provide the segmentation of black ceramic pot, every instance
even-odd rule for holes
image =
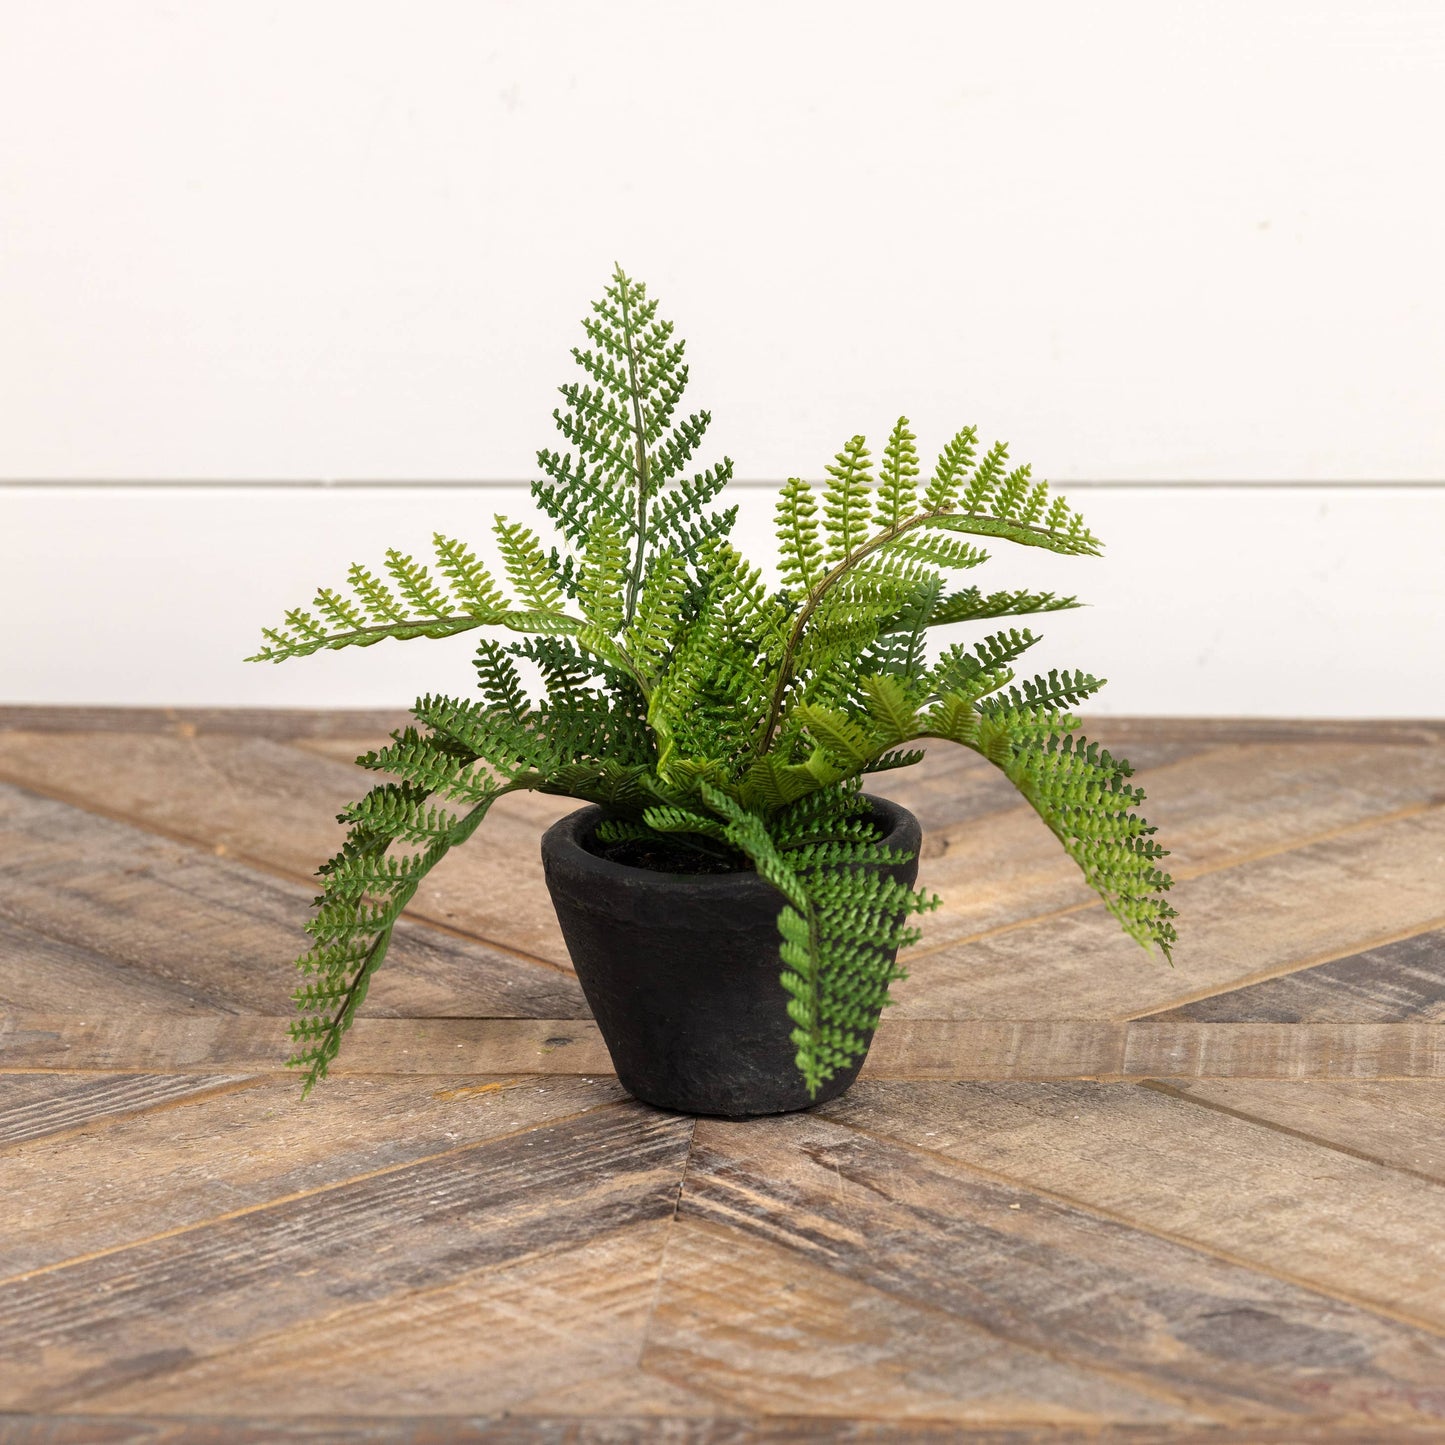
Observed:
[[[574,967],[624,1087],[643,1102],[679,1112],[736,1118],[793,1111],[836,1097],[852,1084],[863,1061],[830,1080],[812,1100],[797,1070],[781,970],[776,919],[784,903],[780,895],[753,872],[686,876],[627,866],[600,857],[583,847],[604,815],[598,807],[586,807],[557,822],[545,834],[541,844],[545,876]],[[913,855],[912,861],[886,870],[909,887],[916,879],[921,832],[915,816],[893,802],[871,799],[886,845]]]

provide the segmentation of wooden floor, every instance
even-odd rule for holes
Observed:
[[[617,1085],[571,972],[539,874],[538,827],[559,811],[549,800],[513,799],[420,892],[331,1081],[304,1104],[282,1064],[292,960],[337,812],[364,779],[347,761],[396,722],[390,717],[9,710],[0,721],[0,1441],[938,1441],[1383,1441],[1445,1433],[1445,724],[1112,723],[1099,734],[1137,762],[1175,872],[1184,941],[1172,970],[1124,941],[1037,819],[976,758],[949,753],[887,781],[926,825],[924,880],[943,895],[861,1080],[845,1098],[809,1114],[742,1124],[667,1115],[629,1101]]]

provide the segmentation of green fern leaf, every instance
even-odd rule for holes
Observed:
[[[900,417],[893,428],[883,453],[879,471],[879,483],[876,495],[875,520],[880,529],[897,528],[917,512],[917,480],[920,468],[915,436],[909,428],[907,419]]]
[[[826,471],[832,479],[823,496],[823,511],[828,541],[827,556],[829,561],[840,561],[860,547],[867,538],[870,515],[873,480],[869,453],[863,435],[853,436]]]

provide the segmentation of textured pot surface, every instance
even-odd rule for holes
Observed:
[[[554,824],[541,839],[545,876],[574,967],[624,1087],[644,1102],[681,1112],[736,1117],[792,1111],[838,1096],[853,1082],[862,1063],[830,1080],[812,1100],[795,1066],[776,924],[783,897],[752,872],[690,877],[626,866],[594,855],[583,846],[605,814],[599,807],[585,807]],[[912,861],[885,870],[909,887],[915,882],[921,831],[912,813],[886,800],[872,799],[887,846],[914,854]]]

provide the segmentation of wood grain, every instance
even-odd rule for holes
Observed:
[[[1445,1077],[1445,1024],[1211,1024],[1048,1020],[912,1020],[888,1017],[881,1022],[863,1076],[900,1079],[1145,1079],[1158,1077],[1423,1079]],[[285,1071],[285,1020],[255,1017],[99,1016],[16,1014],[0,1017],[0,1074],[104,1072],[197,1073],[231,1068],[259,1074]],[[469,1076],[481,1070],[544,1075],[593,1075],[611,1072],[605,1045],[591,1020],[479,1019],[383,1019],[358,1017],[332,1075]]]
[[[369,781],[344,760],[401,721],[395,714],[0,709],[0,891],[0,1412],[0,1441],[535,1442],[967,1441],[980,1445],[1370,1442],[1445,1438],[1445,725],[1098,719],[1089,731],[1136,760],[1179,873],[1186,939],[1172,972],[1144,957],[1079,886],[1053,840],[982,760],[952,749],[876,781],[926,820],[928,869],[949,880],[947,908],[879,1029],[861,1083],[819,1112],[737,1124],[665,1115],[626,1100],[564,960],[536,861],[537,835],[566,800],[511,798],[407,921],[329,1080],[305,1104],[284,1065],[287,998],[316,866],[340,834],[329,816]]]
[[[1369,768],[1362,768],[1357,746],[1312,743],[1239,746],[1206,750],[1138,776],[1150,795],[1146,810],[1171,854],[1167,866],[1177,879],[1194,880],[1224,868],[1247,866],[1363,826],[1445,804],[1445,749],[1401,746],[1371,748]],[[1065,908],[1099,905],[1074,865],[1033,810],[1016,808],[974,825],[948,832],[941,855],[926,858],[920,881],[943,896],[944,907],[925,922],[925,950]],[[1436,865],[1437,897],[1445,910],[1445,889],[1440,889]],[[1369,847],[1367,831],[1360,846]]]
[[[24,1007],[55,996],[60,982],[79,984],[72,996],[94,1012],[106,1004],[135,1011],[150,1004],[162,1010],[278,1012],[287,1008],[296,977],[289,964],[309,943],[303,930],[316,889],[256,871],[244,864],[0,783],[0,928],[10,922],[52,940],[42,951],[67,956],[36,969],[23,946],[0,962],[0,998]],[[371,1013],[587,1016],[576,978],[494,948],[403,920],[366,1004]]]
[[[347,735],[384,736],[413,720],[404,709],[177,708],[31,705],[0,705],[0,731],[43,732],[130,732],[168,734],[192,738],[201,733],[268,737],[280,740]]]
[[[1445,851],[1445,810],[1439,808],[1184,881],[1170,895],[1184,923],[1173,969],[1143,952],[1099,905],[1029,922],[938,949],[926,942],[906,957],[911,977],[896,989],[897,1012],[912,1017],[1053,1017],[1082,1019],[1132,1016],[1174,1006],[1185,999],[1362,950],[1388,938],[1423,930],[1443,921],[1440,858]]]
[[[380,779],[353,767],[264,738],[209,733],[186,738],[150,733],[9,733],[0,733],[0,775],[56,798],[204,848],[220,849],[238,859],[306,883],[345,837],[335,815]],[[531,822],[500,806],[466,847],[445,859],[422,884],[409,910],[411,915],[567,968],[567,956],[541,874],[537,829]]]
[[[258,737],[104,732],[91,734],[0,732],[0,774],[184,839],[222,845],[239,856],[297,876],[309,875],[340,839],[333,815],[371,781],[340,761]],[[1332,742],[1206,750],[1144,773],[1182,877],[1224,866],[1232,859],[1287,847],[1365,820],[1445,798],[1445,749],[1405,745],[1375,747],[1369,779],[1362,782],[1356,747]],[[946,908],[928,921],[928,947],[1093,899],[1054,839],[989,767],[953,764],[946,756],[937,766],[946,770],[929,806],[947,839],[943,855],[928,859],[923,882],[944,894]],[[536,830],[567,808],[551,800],[505,799],[474,840],[443,864],[419,892],[412,913],[565,966],[566,957],[536,864]],[[511,907],[497,909],[498,883]]]
[[[620,1104],[328,1187],[270,1201],[266,1205],[41,1270],[0,1285],[0,1336],[11,1342],[0,1394],[6,1409],[63,1409],[132,1384],[156,1389],[165,1375],[268,1334],[282,1321],[295,1328],[345,1309],[450,1284],[476,1271],[566,1248],[672,1214],[691,1131],[690,1121]]]
[[[1394,1022],[1409,1020],[1434,1021],[1445,1019],[1445,930],[1434,929],[1401,940],[1247,986],[1215,994],[1148,1015],[1153,1019],[1222,1022],[1249,1020],[1287,1022],[1359,1021]]]
[[[940,1154],[873,1138],[816,1115],[787,1117],[766,1129],[701,1120],[678,1216],[777,1244],[838,1277],[897,1294],[918,1305],[974,1322],[995,1338],[1086,1366],[1216,1415],[1265,1423],[1312,1415],[1440,1426],[1445,1420],[1445,1339],[1433,1333],[1100,1213],[975,1170]],[[907,1120],[893,1110],[893,1127]]]
[[[693,1414],[640,1414],[594,1417],[532,1415],[514,1411],[491,1417],[397,1415],[285,1417],[273,1415],[137,1416],[74,1414],[35,1416],[0,1413],[0,1430],[7,1445],[274,1445],[485,1445],[747,1445],[873,1444],[942,1445],[1069,1445],[1084,1438],[1092,1445],[1234,1445],[1242,1436],[1226,1427],[1120,1426],[1065,1433],[1056,1427],[978,1425],[922,1420],[835,1419],[786,1414],[757,1417],[710,1417]],[[1437,1439],[1436,1432],[1392,1425],[1354,1424],[1342,1427],[1297,1421],[1284,1427],[1250,1425],[1248,1445],[1399,1445],[1403,1441]]]
[[[171,708],[32,704],[0,704],[0,730],[33,731],[176,731],[257,735],[283,739],[384,735],[412,720],[406,710],[255,707],[214,708],[192,707]],[[1350,719],[1150,717],[1084,713],[1083,724],[1090,737],[1098,735],[1109,744],[1183,743],[1210,746],[1221,743],[1343,741],[1367,746],[1402,743],[1424,746],[1445,744],[1445,721],[1438,719]]]
[[[497,1267],[472,1268],[457,1279],[374,1302],[347,1304],[297,1328],[286,1326],[153,1377],[85,1394],[90,1409],[201,1413],[216,1408],[303,1414],[382,1411],[399,1405],[418,1412],[481,1413],[526,1409],[533,1398],[552,1393],[560,1382],[609,1375],[636,1361],[657,1288],[668,1220],[655,1217],[573,1247],[532,1253]]]
[[[481,1076],[449,1089],[428,1081],[335,1080],[325,1094],[303,1103],[292,1080],[265,1080],[233,1092],[197,1092],[172,1109],[140,1112],[64,1138],[37,1141],[0,1154],[0,1217],[0,1280],[124,1246],[133,1241],[193,1230],[208,1221],[395,1171],[418,1161],[446,1159],[473,1146],[616,1104],[625,1097],[614,1080],[553,1080]]]
[[[1445,1241],[1445,1193],[1433,1181],[1394,1171],[1294,1135],[1194,1105],[1187,1098],[1129,1084],[935,1084],[864,1085],[822,1110],[830,1120],[896,1138],[1057,1198],[1097,1210],[1237,1262],[1445,1333],[1445,1269],[1420,1269],[1422,1241]]]
[[[1305,1079],[1288,1081],[1171,1079],[1154,1082],[1154,1087],[1170,1090],[1198,1104],[1233,1114],[1247,1122],[1282,1130],[1386,1168],[1404,1171],[1445,1185],[1445,1080],[1371,1081]],[[1428,1245],[1430,1236],[1422,1230],[1422,1241]]]
[[[98,1071],[102,1072],[187,1073],[215,1071],[219,1061],[249,1073],[284,1073],[291,1046],[286,1033],[287,1019],[250,1016],[185,1017],[178,1015],[99,1016],[14,1014],[0,1017],[0,1073]],[[389,1019],[358,1017],[331,1074],[367,1074],[467,1076],[487,1072],[591,1075],[610,1072],[610,1061],[592,1020],[480,1019]],[[292,1074],[292,1087],[300,1089],[299,1076]]]
[[[721,1404],[761,1415],[792,1410],[823,1418],[873,1417],[968,1421],[1003,1420],[1083,1427],[1109,1422],[1199,1423],[1229,1416],[1190,1404],[1179,1392],[1135,1375],[1104,1370],[1007,1337],[968,1311],[952,1308],[897,1277],[861,1279],[849,1271],[730,1226],[680,1217],[643,1360],[650,1372],[706,1392]]]
[[[0,1011],[62,1012],[84,1004],[92,1009],[125,1014],[150,1012],[175,1014],[220,1012],[227,1006],[222,1000],[208,996],[177,978],[165,978],[77,943],[55,938],[17,923],[0,913]],[[0,872],[0,910],[4,905],[7,878]]]
[[[83,1129],[94,1129],[109,1121],[248,1085],[252,1082],[243,1075],[137,1075],[10,1075],[0,1075],[0,1148]]]

